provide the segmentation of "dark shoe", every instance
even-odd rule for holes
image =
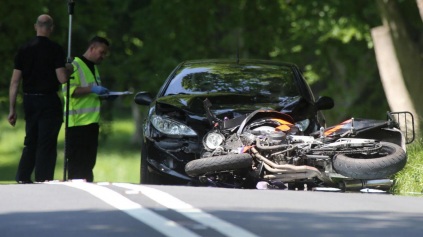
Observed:
[[[30,180],[27,180],[23,181],[18,181],[18,184],[30,184],[34,183]]]

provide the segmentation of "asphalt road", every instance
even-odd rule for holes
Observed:
[[[16,185],[0,185],[0,237],[29,236],[33,237],[64,236],[80,237],[135,236],[139,237],[172,236],[182,237],[215,236],[251,237],[258,236],[343,236],[423,236],[423,198],[377,194],[343,193],[328,193],[304,191],[258,190],[243,190],[172,186],[154,186],[127,184],[95,184],[76,182],[72,183],[55,183]]]

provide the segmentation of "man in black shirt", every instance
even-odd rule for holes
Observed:
[[[57,153],[57,138],[63,119],[62,107],[61,102],[57,94],[60,84],[66,83],[68,79],[65,67],[65,56],[62,47],[48,38],[53,30],[53,19],[47,15],[41,15],[34,26],[37,33],[36,37],[22,46],[19,50],[15,58],[15,64],[9,92],[10,104],[10,112],[8,118],[9,123],[14,127],[17,119],[15,107],[16,103],[16,99],[21,78],[23,79],[24,105],[25,118],[26,122],[26,135],[24,143],[24,147],[15,180],[19,183],[32,183],[31,176],[35,166],[35,181],[40,182],[53,179]]]

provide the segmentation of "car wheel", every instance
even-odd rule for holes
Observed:
[[[143,140],[142,145],[140,171],[140,183],[143,184],[160,184],[162,183],[161,176],[153,172],[150,172],[148,168],[147,155],[147,147]]]

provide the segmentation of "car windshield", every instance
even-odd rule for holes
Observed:
[[[195,94],[210,94],[219,93],[259,95],[274,98],[271,100],[281,100],[285,97],[295,97],[299,95],[299,92],[295,82],[293,71],[290,67],[282,65],[260,64],[250,64],[208,63],[198,63],[196,64],[189,64],[184,66],[178,70],[166,90],[164,96],[172,95]]]

